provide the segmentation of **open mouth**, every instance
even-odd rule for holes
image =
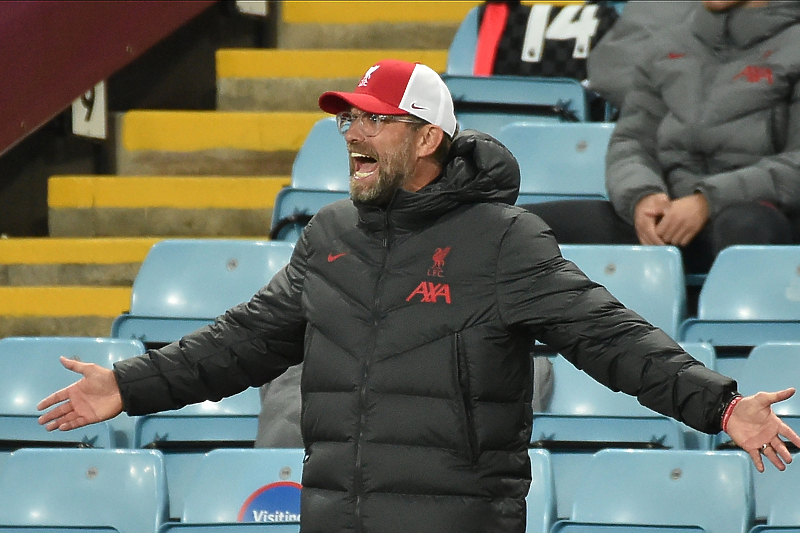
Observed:
[[[364,179],[374,174],[378,168],[378,163],[376,159],[367,155],[355,152],[351,152],[350,154],[353,170],[353,176],[357,179]]]

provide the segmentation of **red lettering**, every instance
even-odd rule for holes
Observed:
[[[441,284],[435,284],[431,282],[422,281],[407,298],[406,301],[411,301],[414,296],[418,295],[422,296],[421,302],[426,303],[436,303],[439,296],[440,297],[444,297],[446,303],[451,305],[451,299],[449,285],[445,283]]]

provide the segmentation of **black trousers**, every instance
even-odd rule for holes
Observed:
[[[739,244],[792,244],[800,242],[800,217],[787,215],[771,205],[754,202],[733,205],[723,210],[702,229],[691,243],[682,249],[685,272],[690,273],[706,273],[719,252],[729,246]],[[640,244],[633,226],[618,216],[610,202],[603,200],[566,200],[522,205],[522,207],[539,216],[551,227],[558,242],[564,244]]]

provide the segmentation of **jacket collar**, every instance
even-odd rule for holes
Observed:
[[[373,231],[379,230],[389,225],[398,230],[412,230],[424,227],[445,214],[463,205],[474,203],[495,202],[514,204],[518,196],[520,180],[518,164],[509,151],[491,136],[472,130],[466,130],[455,137],[451,148],[448,160],[440,177],[419,191],[414,193],[399,189],[387,206],[377,207],[353,202],[359,211],[359,224]]]
[[[737,8],[722,12],[713,12],[709,11],[699,4],[690,22],[693,33],[708,46],[717,50],[733,47],[738,48],[748,48],[771,37],[788,26],[797,23],[800,18],[800,2],[771,2],[763,7]]]

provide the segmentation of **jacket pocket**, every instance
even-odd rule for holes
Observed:
[[[466,435],[466,455],[471,464],[476,464],[479,451],[477,434],[475,428],[473,403],[471,397],[469,368],[467,360],[467,355],[465,346],[460,331],[453,336],[456,373],[457,381],[457,389],[460,396],[458,399],[460,404],[462,415],[463,425]]]

